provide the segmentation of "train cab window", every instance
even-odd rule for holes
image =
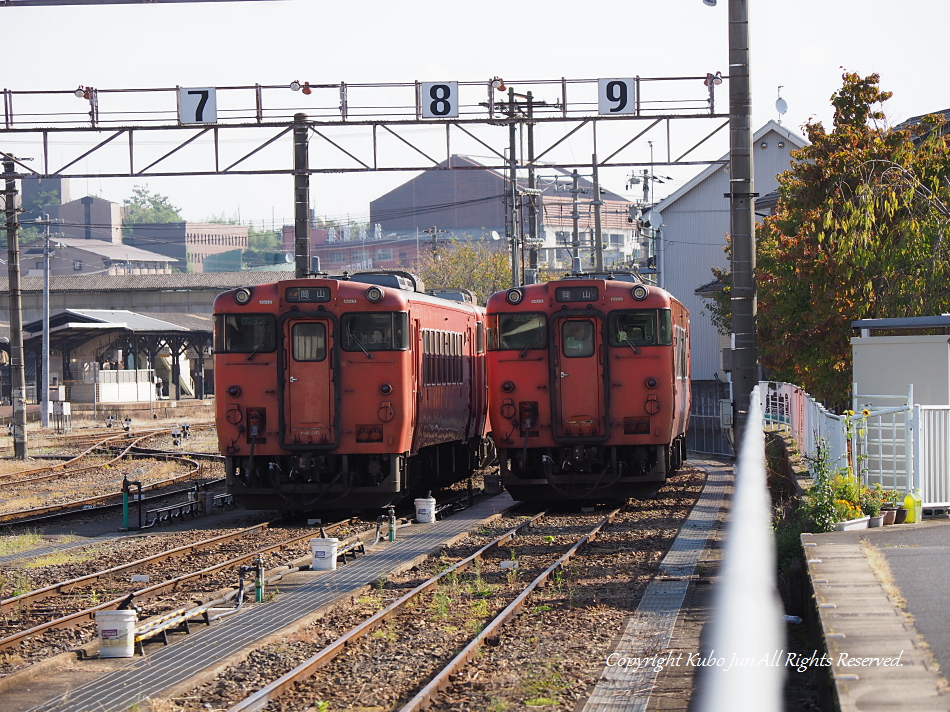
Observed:
[[[318,322],[301,322],[294,324],[292,332],[292,356],[295,361],[309,361],[314,362],[323,361],[326,357],[327,352],[326,343],[326,325]]]
[[[369,352],[376,351],[407,350],[409,342],[408,337],[408,315],[403,312],[382,312],[378,313],[352,313],[344,315],[342,321],[342,347],[344,351],[360,351]]]
[[[612,312],[609,317],[608,326],[610,345],[617,347],[630,346],[634,347],[660,345],[670,345],[672,341],[672,330],[669,310],[648,310],[628,310]]]
[[[594,353],[594,343],[593,322],[586,320],[570,320],[563,323],[561,334],[562,339],[561,348],[562,354],[566,357],[591,357]]]
[[[215,351],[222,353],[250,353],[273,352],[276,348],[276,320],[274,316],[269,314],[218,314],[215,318]]]
[[[516,350],[525,351],[533,349],[547,349],[547,328],[545,315],[541,313],[515,313],[489,315],[489,350]]]

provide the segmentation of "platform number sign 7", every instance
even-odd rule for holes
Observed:
[[[216,88],[194,88],[178,87],[179,123],[183,125],[206,124],[216,123]]]
[[[424,82],[419,84],[418,101],[418,113],[423,118],[457,118],[459,114],[458,93],[458,82]]]
[[[636,113],[637,104],[635,79],[630,78],[619,78],[617,79],[598,79],[598,114],[603,115],[612,115]]]

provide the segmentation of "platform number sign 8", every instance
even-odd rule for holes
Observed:
[[[216,88],[192,88],[178,87],[179,96],[178,100],[179,110],[179,123],[183,125],[206,124],[216,123]]]
[[[419,113],[422,118],[455,118],[459,117],[458,92],[458,82],[434,82],[430,83],[420,83],[418,102]]]
[[[598,104],[598,114],[603,115],[610,115],[635,113],[637,105],[635,81],[630,77],[629,79],[598,79],[598,86],[599,99]]]

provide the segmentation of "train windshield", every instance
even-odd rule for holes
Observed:
[[[353,313],[345,314],[342,319],[342,347],[344,351],[362,351],[367,352],[376,351],[405,350],[409,349],[408,328],[408,315],[404,312],[381,312],[377,313]]]
[[[276,320],[274,316],[269,314],[248,314],[218,314],[215,318],[215,351],[221,353],[250,353],[273,352],[276,348]]]
[[[533,349],[547,349],[547,325],[545,315],[541,313],[514,313],[492,315],[488,316],[489,330],[489,350],[514,350],[525,351]]]
[[[632,346],[672,345],[672,326],[671,311],[667,309],[645,309],[643,310],[628,310],[612,312],[609,316],[608,325],[610,345],[618,347]]]

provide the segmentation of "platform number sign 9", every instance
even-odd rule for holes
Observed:
[[[216,122],[216,88],[194,88],[178,87],[179,123],[183,125],[211,124]]]
[[[611,115],[635,113],[637,106],[635,81],[631,78],[625,79],[598,79],[598,86],[599,99],[598,104],[598,114],[603,115]]]
[[[423,118],[457,118],[459,114],[458,93],[458,82],[434,82],[428,83],[424,82],[419,84],[418,99],[418,113]]]

